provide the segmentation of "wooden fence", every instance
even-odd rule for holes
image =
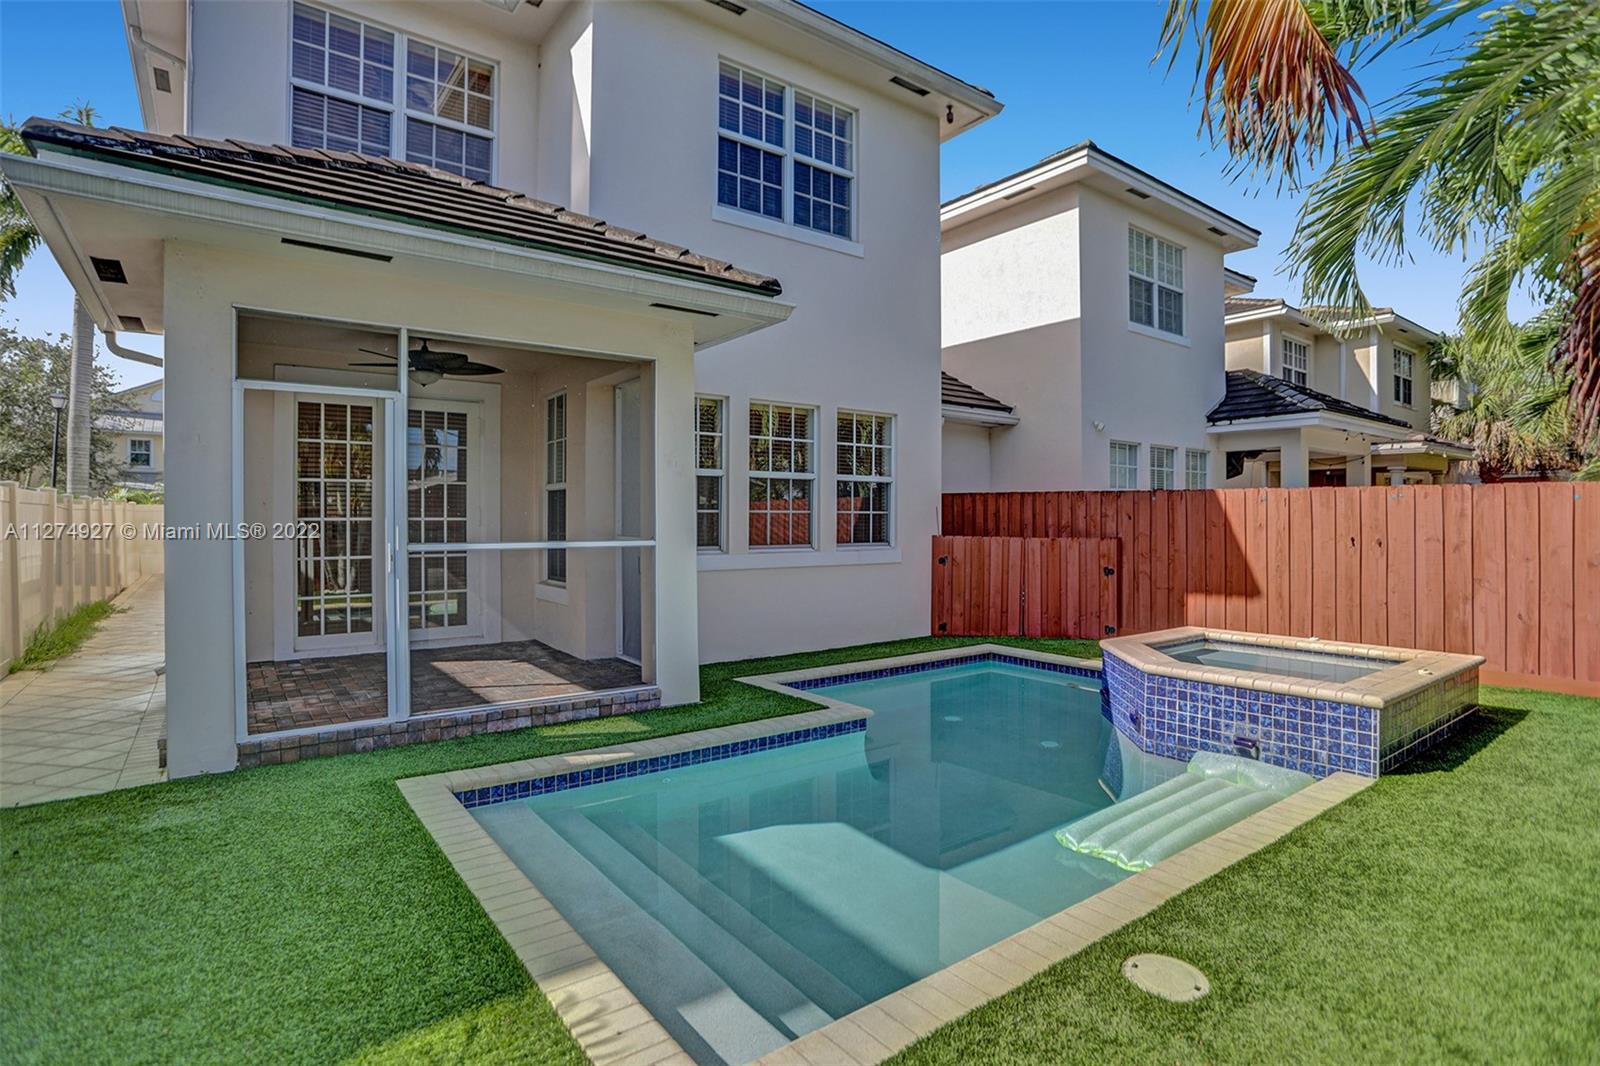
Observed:
[[[1120,544],[1115,538],[1058,538],[940,537],[933,540],[932,632],[944,635],[1062,636],[1096,638],[1116,632],[1119,615],[1117,590]]]
[[[19,655],[35,631],[83,604],[112,597],[145,575],[160,572],[163,564],[163,545],[156,531],[162,521],[163,507],[66,496],[50,490],[24,489],[13,483],[0,483],[0,677],[8,663]]]
[[[1568,483],[1192,491],[949,494],[943,499],[943,534],[992,538],[1116,538],[1122,542],[1118,608],[1120,633],[1199,625],[1481,654],[1492,680],[1600,693],[1600,484]]]

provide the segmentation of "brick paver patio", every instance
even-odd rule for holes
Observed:
[[[637,686],[642,682],[639,667],[620,659],[582,660],[532,640],[412,651],[410,657],[412,714],[535,700],[548,697]],[[331,726],[382,718],[386,712],[386,655],[368,654],[247,664],[248,730],[253,734],[317,726]]]
[[[125,610],[110,617],[78,651],[43,670],[24,670],[0,680],[0,805],[15,806],[130,787],[162,780],[156,744],[165,721],[165,685],[154,673],[164,658],[164,577],[154,575],[127,589],[116,602]]]

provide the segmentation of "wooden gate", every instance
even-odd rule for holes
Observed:
[[[1117,634],[1119,623],[1120,544],[1116,538],[937,537],[933,545],[932,632],[937,635],[1070,637],[1094,639]]]

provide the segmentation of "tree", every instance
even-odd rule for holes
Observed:
[[[55,417],[49,393],[67,388],[73,354],[69,338],[63,333],[52,339],[26,337],[10,327],[0,327],[0,479],[48,485]],[[124,474],[114,454],[114,443],[108,435],[96,434],[91,437],[89,482],[100,493],[110,489]],[[91,418],[104,418],[115,406],[111,372],[96,366],[89,388]]]
[[[65,441],[65,488],[70,493],[87,494],[93,485],[92,395],[98,372],[94,362],[94,325],[82,298],[74,293],[71,346],[72,356],[66,387],[67,397]],[[42,238],[13,189],[0,180],[0,299],[15,296],[15,279],[27,257],[36,249]],[[0,129],[0,149],[17,154],[27,152],[19,127],[9,120]],[[61,113],[61,119],[92,127],[96,116],[92,105],[83,102]]]
[[[1570,386],[1563,373],[1552,365],[1551,352],[1563,328],[1561,311],[1547,311],[1503,336],[1496,349],[1474,344],[1461,334],[1447,335],[1431,360],[1434,380],[1461,382],[1467,403],[1462,409],[1441,405],[1434,410],[1433,431],[1445,437],[1473,445],[1478,476],[1485,481],[1497,481],[1513,475],[1542,477],[1582,469],[1586,461],[1584,450],[1575,440],[1570,412]]]
[[[1488,351],[1508,351],[1516,333],[1507,309],[1509,294],[1520,284],[1565,313],[1550,356],[1568,383],[1575,431],[1591,440],[1600,437],[1600,5],[1590,0],[1546,0],[1518,6],[1489,5],[1480,0],[1213,0],[1202,20],[1198,0],[1170,0],[1160,47],[1175,59],[1191,36],[1197,47],[1195,86],[1204,110],[1204,126],[1225,142],[1239,170],[1266,171],[1294,183],[1300,167],[1332,154],[1331,166],[1309,186],[1286,263],[1303,281],[1306,303],[1365,311],[1369,304],[1359,282],[1358,255],[1391,261],[1403,258],[1408,240],[1418,236],[1440,250],[1462,254],[1481,249],[1462,292],[1462,323],[1469,342]],[[1352,69],[1389,47],[1469,24],[1466,41],[1372,118]]]

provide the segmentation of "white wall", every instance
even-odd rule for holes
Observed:
[[[785,324],[697,353],[695,387],[728,400],[728,552],[701,556],[701,649],[708,661],[926,634],[929,554],[939,506],[938,131],[935,119],[897,101],[902,91],[875,79],[869,86],[822,74],[806,60],[747,42],[675,5],[612,4],[595,9],[591,213],[777,277],[797,309]],[[776,233],[715,218],[716,78],[722,56],[857,110],[856,250],[819,246],[791,227]],[[802,404],[818,408],[817,548],[810,551],[750,551],[747,544],[748,405],[752,399]],[[836,547],[833,440],[836,414],[842,409],[895,415],[895,544],[887,550]]]
[[[943,423],[942,442],[943,492],[992,492],[991,459],[991,434],[1005,435],[1009,429],[991,429],[983,426],[947,421]]]

